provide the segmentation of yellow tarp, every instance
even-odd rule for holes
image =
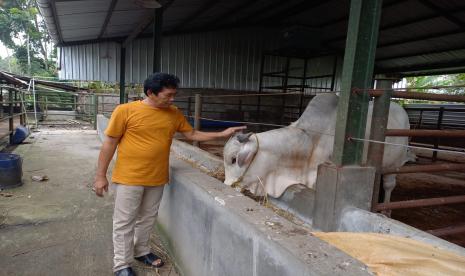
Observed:
[[[345,252],[351,256],[367,265],[370,269],[378,275],[400,275],[404,276],[409,275],[456,275],[465,276],[465,257],[453,253],[445,250],[439,249],[431,245],[406,238],[386,234],[366,233],[332,232],[331,233],[315,232],[314,235]]]

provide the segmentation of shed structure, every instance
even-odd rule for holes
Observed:
[[[125,68],[125,79],[127,83],[140,83],[153,69],[153,25],[156,3],[160,3],[163,10],[161,52],[161,70],[179,75],[184,87],[248,90],[259,90],[261,60],[264,53],[272,53],[283,57],[316,58],[308,62],[308,72],[314,71],[317,76],[331,72],[334,61],[331,56],[338,56],[342,62],[345,47],[350,1],[331,0],[327,1],[316,0],[310,1],[297,0],[283,1],[263,0],[259,1],[193,0],[137,1],[108,0],[37,0],[53,39],[60,47],[60,78],[75,80],[99,80],[115,82],[120,80],[121,44],[126,47]],[[462,72],[465,67],[465,5],[459,0],[436,1],[425,0],[384,0],[376,53],[375,73],[397,73],[405,75]],[[265,61],[263,72],[279,72],[284,70],[285,64],[278,56]],[[290,69],[304,66],[298,61],[291,61]]]
[[[45,16],[49,31],[60,48],[60,77],[64,79],[119,81],[122,94],[126,83],[141,83],[150,72],[162,71],[179,75],[183,88],[269,92],[278,91],[286,93],[296,90],[310,94],[314,92],[339,91],[337,120],[331,164],[320,164],[315,194],[313,226],[324,231],[337,231],[344,210],[349,206],[368,210],[377,205],[381,164],[384,148],[370,144],[368,151],[368,167],[362,163],[363,141],[365,135],[368,104],[371,97],[375,97],[376,127],[372,127],[371,141],[384,139],[393,80],[405,76],[465,72],[465,2],[457,0],[438,1],[426,0],[353,0],[349,1],[331,0],[292,0],[286,1],[264,0],[253,1],[171,0],[164,1],[144,0],[133,1],[113,0],[38,0],[41,12]],[[382,76],[377,92],[371,90],[376,75]],[[258,108],[257,121],[265,117]]]

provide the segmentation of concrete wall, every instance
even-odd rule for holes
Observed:
[[[344,253],[313,236],[309,228],[298,226],[277,215],[271,210],[246,197],[215,179],[206,175],[182,161],[171,158],[171,182],[165,189],[159,213],[158,229],[167,240],[169,251],[176,261],[183,275],[201,276],[208,275],[261,275],[265,276],[280,275],[370,275],[367,267]]]
[[[370,232],[396,235],[411,238],[421,242],[425,242],[443,249],[451,251],[465,256],[465,249],[461,247],[427,233],[398,221],[388,218],[383,215],[370,212],[357,208],[345,208],[338,223],[338,231],[355,232]],[[294,185],[287,189],[281,197],[276,199],[271,198],[271,203],[280,208],[294,215],[307,224],[312,226],[315,197],[315,191],[302,185]],[[183,142],[175,142],[172,147],[173,152],[192,163],[199,165],[207,173],[224,171],[222,167],[223,161],[219,158]]]

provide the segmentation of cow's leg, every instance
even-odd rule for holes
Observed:
[[[383,186],[385,193],[384,200],[383,202],[385,203],[389,203],[390,202],[391,194],[396,185],[396,175],[393,174],[383,175]],[[389,217],[390,217],[391,213],[391,210],[388,210],[386,211],[381,212]]]

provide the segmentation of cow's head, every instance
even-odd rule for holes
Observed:
[[[230,186],[242,180],[242,184],[246,184],[247,187],[247,183],[244,183],[247,179],[246,173],[254,157],[257,153],[258,147],[256,136],[252,137],[253,133],[249,133],[245,134],[240,133],[232,137],[225,145],[223,154],[224,158],[225,176],[225,184]]]

